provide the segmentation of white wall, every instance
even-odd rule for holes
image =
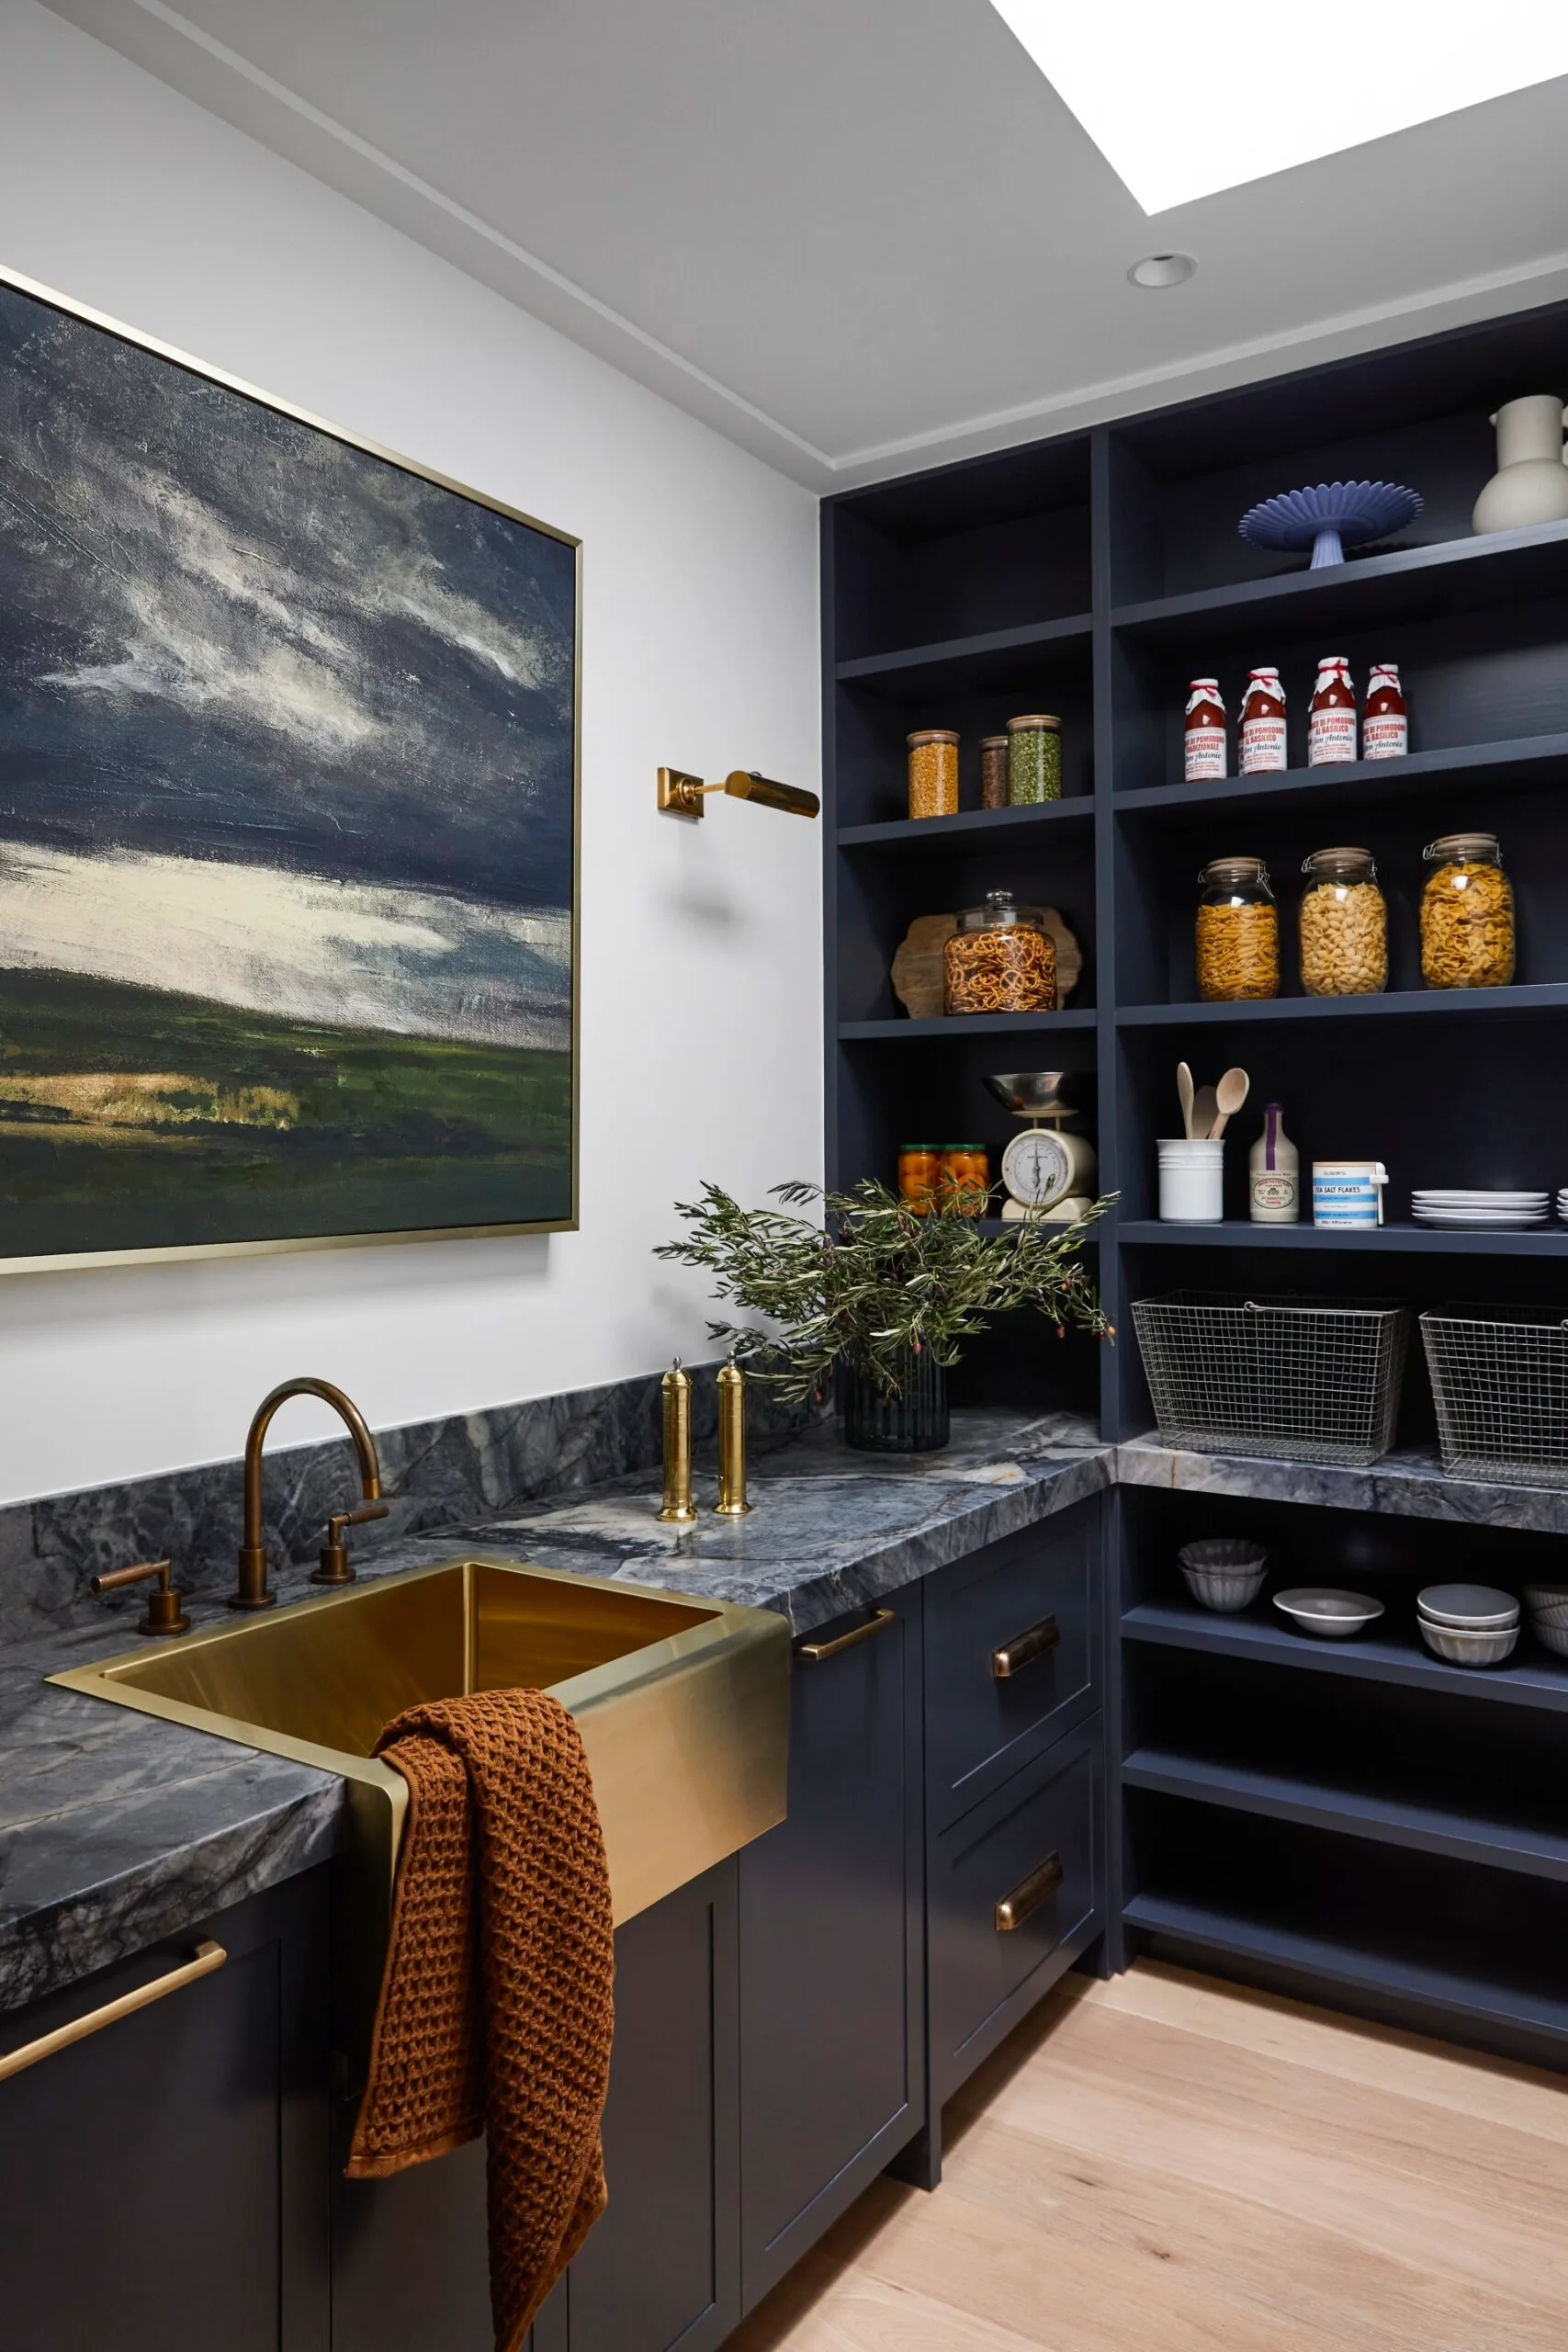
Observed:
[[[819,827],[722,799],[699,828],[656,814],[654,771],[667,762],[712,776],[743,764],[815,787],[819,768],[816,499],[27,0],[0,0],[0,263],[582,537],[584,544],[581,1231],[0,1279],[0,1500],[54,1491],[237,1453],[254,1404],[276,1378],[309,1370],[342,1382],[378,1426],[621,1377],[705,1349],[703,1284],[649,1256],[675,1227],[670,1204],[709,1176],[748,1196],[821,1165]],[[279,1438],[327,1429],[296,1405]]]

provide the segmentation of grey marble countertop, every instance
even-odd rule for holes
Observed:
[[[362,1533],[356,1558],[364,1578],[480,1551],[781,1611],[798,1634],[892,1593],[931,1571],[1117,1482],[1568,1534],[1568,1490],[1450,1481],[1431,1453],[1403,1450],[1365,1470],[1188,1452],[1149,1438],[1102,1447],[1091,1425],[1067,1417],[977,1411],[954,1415],[953,1444],[936,1456],[882,1458],[847,1451],[825,1426],[761,1456],[752,1467],[753,1515],[735,1523],[706,1516],[687,1530],[656,1522],[657,1479],[642,1473],[418,1535]],[[335,1851],[344,1830],[343,1784],[332,1776],[44,1684],[45,1675],[127,1648],[139,1600],[130,1596],[120,1614],[0,1645],[0,2012],[20,2006],[304,1870]],[[296,1565],[275,1578],[284,1600],[310,1593],[306,1568]],[[222,1604],[199,1594],[188,1604],[196,1623],[226,1622]],[[712,1478],[698,1481],[700,1499],[712,1499]]]
[[[308,1868],[335,1851],[344,1829],[344,1785],[333,1776],[46,1684],[45,1676],[124,1649],[130,1643],[130,1610],[104,1621],[0,1645],[0,2011],[15,2008]],[[1081,1420],[994,1412],[954,1415],[953,1444],[938,1456],[881,1458],[849,1452],[824,1428],[761,1457],[753,1467],[751,1517],[674,1530],[656,1522],[657,1482],[643,1475],[439,1532],[359,1545],[359,1574],[368,1577],[478,1550],[782,1611],[796,1631],[807,1631],[1110,1485],[1114,1455]],[[292,1567],[276,1578],[284,1600],[310,1593],[306,1571]],[[189,1605],[197,1623],[223,1622],[222,1605],[197,1599]]]

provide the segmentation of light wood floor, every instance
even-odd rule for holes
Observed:
[[[951,2143],[942,2187],[932,2196],[881,2179],[728,2343],[726,2352],[1568,2352],[1568,2087],[1552,2077],[1145,1962],[1110,1984],[1072,1978],[948,2110]]]

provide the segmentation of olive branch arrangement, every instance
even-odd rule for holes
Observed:
[[[846,1193],[795,1181],[771,1189],[782,1207],[745,1210],[717,1185],[705,1182],[700,1202],[674,1204],[691,1228],[689,1237],[656,1247],[654,1255],[706,1270],[717,1277],[716,1294],[777,1327],[710,1320],[707,1332],[789,1402],[823,1395],[838,1363],[852,1358],[885,1395],[900,1395],[910,1355],[928,1349],[941,1367],[957,1363],[964,1340],[984,1331],[995,1315],[1028,1307],[1055,1322],[1060,1336],[1069,1322],[1100,1337],[1113,1336],[1091,1281],[1077,1258],[1085,1227],[1110,1206],[1109,1195],[1074,1225],[1019,1220],[1002,1235],[982,1233],[976,1218],[947,1207],[920,1215],[880,1182],[865,1178]],[[789,1212],[819,1205],[825,1223]]]

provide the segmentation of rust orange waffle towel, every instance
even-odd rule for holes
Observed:
[[[503,1690],[415,1706],[386,1726],[377,1748],[408,1782],[410,1798],[370,2069],[346,2170],[350,2177],[378,2178],[441,2154],[486,2132],[491,2302],[498,2352],[515,2352],[536,2312],[605,2207],[600,2123],[608,2081],[613,2020],[614,1948],[608,1871],[586,1758],[570,1713],[537,1690]]]

